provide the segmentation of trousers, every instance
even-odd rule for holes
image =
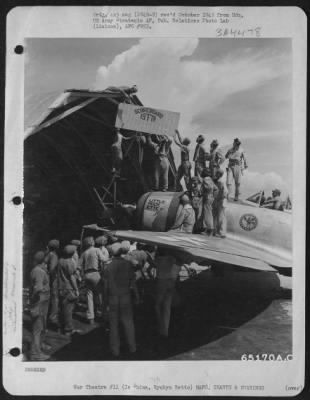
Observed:
[[[223,201],[213,205],[213,214],[214,228],[214,232],[220,235],[226,235],[227,226],[226,215],[226,208],[227,207],[223,206]]]
[[[47,317],[49,304],[49,300],[40,300],[38,305],[39,311],[39,315],[32,319],[32,338],[30,350],[30,359],[34,359],[40,355],[42,351],[41,352],[41,347],[44,339],[47,322]]]
[[[73,312],[75,304],[75,301],[70,301],[68,300],[68,296],[69,292],[64,290],[60,292],[59,300],[60,310],[60,320],[65,332],[70,332],[74,329],[73,326]]]
[[[154,190],[167,190],[168,188],[168,181],[169,163],[168,158],[164,156],[162,157],[158,156],[155,161],[154,176]]]
[[[57,281],[55,278],[51,283],[51,290],[50,303],[49,320],[53,323],[58,323],[59,305],[58,288]]]
[[[241,166],[237,164],[228,167],[227,172],[227,179],[226,181],[229,194],[231,194],[231,188],[233,181],[235,185],[235,199],[238,199],[240,194],[240,190],[241,172]]]
[[[93,271],[95,272],[90,272],[85,274],[85,283],[87,291],[86,293],[87,301],[87,305],[86,318],[90,320],[95,318],[95,301],[97,304],[97,306],[102,313],[103,305],[102,295],[103,289],[101,277],[99,272]]]
[[[183,177],[184,177],[185,184],[188,191],[190,191],[191,170],[191,163],[188,161],[183,161],[181,165],[179,167],[177,173],[177,191],[182,190],[182,188],[180,182]]]
[[[213,200],[214,202],[213,196],[208,196],[207,198],[203,199],[203,228],[206,230],[212,231],[214,229],[213,218]]]
[[[172,279],[158,279],[156,287],[155,304],[155,312],[156,316],[158,333],[163,336],[168,336],[169,330],[171,311],[172,300],[175,287],[175,279],[171,278]]]
[[[111,352],[114,356],[118,356],[120,353],[120,336],[119,332],[120,324],[122,325],[124,332],[126,341],[130,352],[136,352],[135,330],[133,318],[133,314],[130,293],[127,294],[119,295],[110,295],[108,299],[110,310],[109,314],[110,328],[110,348]]]

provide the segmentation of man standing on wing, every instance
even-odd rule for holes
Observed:
[[[219,144],[217,140],[213,140],[210,145],[210,159],[209,166],[212,180],[213,179],[214,179],[216,175],[216,172],[219,170],[221,165],[225,160],[223,153],[219,147]]]
[[[218,169],[215,175],[214,182],[218,189],[218,191],[214,199],[213,206],[214,230],[214,235],[221,238],[225,238],[226,236],[226,205],[228,192],[225,183],[222,178],[224,173],[223,170]]]
[[[206,167],[206,161],[209,160],[210,155],[209,154],[205,149],[204,144],[205,139],[203,135],[199,135],[196,140],[197,145],[196,146],[194,154],[193,160],[195,164],[195,168],[194,175],[197,176],[201,174],[202,172]]]
[[[243,166],[245,170],[248,167],[247,164],[244,150],[240,147],[241,143],[239,139],[235,138],[233,144],[233,148],[229,149],[225,156],[229,161],[227,171],[227,187],[230,195],[231,191],[232,182],[234,181],[235,185],[235,196],[233,200],[238,201],[240,193],[240,184]]]
[[[178,130],[176,130],[176,136],[174,136],[174,141],[177,146],[180,147],[181,151],[181,164],[178,169],[177,176],[177,191],[181,191],[182,187],[180,183],[181,179],[184,177],[185,184],[188,191],[190,191],[191,169],[191,164],[189,160],[189,151],[190,139],[186,138],[185,137],[182,141],[180,134]]]

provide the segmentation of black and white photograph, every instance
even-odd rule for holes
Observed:
[[[91,13],[96,35],[24,35],[21,67],[23,83],[18,135],[22,141],[22,193],[22,208],[18,212],[22,219],[17,252],[21,265],[6,263],[5,284],[16,278],[20,303],[16,317],[21,336],[19,361],[22,369],[54,368],[70,365],[70,375],[92,362],[99,362],[116,371],[118,366],[137,367],[142,375],[145,366],[164,366],[162,372],[166,377],[171,365],[188,370],[206,361],[206,378],[166,382],[161,378],[143,379],[143,375],[134,384],[127,378],[107,382],[106,395],[115,383],[116,394],[165,394],[215,394],[242,395],[243,386],[219,373],[214,381],[208,362],[238,362],[245,371],[244,395],[264,395],[264,377],[259,385],[250,379],[250,367],[265,369],[271,365],[270,382],[277,367],[282,371],[299,359],[296,381],[302,376],[302,345],[293,341],[297,301],[303,308],[304,226],[296,235],[296,223],[305,216],[305,153],[305,137],[302,109],[296,110],[296,64],[296,43],[291,35],[264,35],[263,22],[239,36],[223,29],[224,22],[243,18],[242,13],[208,8],[190,12],[171,7],[163,14],[156,8],[140,13],[149,24],[178,23],[178,34],[144,34],[102,34],[108,29],[142,23],[132,8],[112,7],[112,11]],[[77,378],[70,386],[73,394],[104,394],[105,384],[93,377],[83,383]],[[195,21],[219,24],[214,35],[202,35],[198,29],[182,35],[182,23]],[[12,320],[11,308],[7,307],[9,323],[4,326],[6,336]],[[292,390],[295,395],[303,386],[296,384]],[[286,396],[291,394],[286,383]]]

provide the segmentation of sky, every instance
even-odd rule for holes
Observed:
[[[292,52],[290,39],[230,39],[200,38],[104,38],[87,38],[39,39],[27,39],[25,51],[25,123],[26,127],[38,117],[38,110],[48,106],[67,88],[102,90],[109,86],[138,86],[138,96],[144,105],[174,111],[181,112],[179,131],[183,137],[190,137],[192,152],[197,134],[205,134],[207,147],[216,137],[225,151],[236,136],[240,139],[245,150],[249,167],[244,176],[244,191],[247,195],[264,188],[268,193],[277,186],[284,194],[291,192],[292,176],[292,77]],[[175,157],[178,164],[179,152],[175,149]]]

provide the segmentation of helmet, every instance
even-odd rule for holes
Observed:
[[[197,138],[196,140],[197,144],[198,142],[199,144],[204,142],[205,138],[201,133]]]
[[[122,253],[125,254],[129,252],[130,248],[130,242],[128,241],[122,241],[121,243]]]
[[[67,245],[64,247],[64,251],[63,252],[66,257],[72,257],[75,252],[76,252],[77,248],[76,246],[71,244],[72,245]]]
[[[95,245],[100,247],[101,246],[105,246],[107,244],[108,240],[104,235],[100,236],[95,239]]]
[[[94,245],[94,238],[91,236],[87,237],[86,236],[83,240],[83,247],[84,249],[88,249],[90,247]]]
[[[43,263],[44,259],[45,259],[45,255],[44,251],[37,251],[34,256],[34,260],[35,264],[39,264]]]
[[[60,240],[54,239],[53,239],[48,242],[48,246],[49,250],[55,250],[59,249],[60,244],[59,241]]]

